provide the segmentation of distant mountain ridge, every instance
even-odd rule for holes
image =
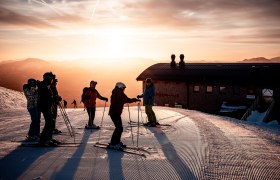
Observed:
[[[240,62],[246,62],[255,63],[253,62],[258,63],[280,63],[280,57],[276,57],[269,59],[268,59],[264,57],[256,57],[258,58],[245,59]]]
[[[98,81],[97,88],[100,94],[106,97],[110,97],[112,89],[114,88],[116,82],[122,81],[129,87],[126,91],[128,96],[135,96],[142,92],[141,90],[140,83],[136,81],[136,78],[143,70],[153,63],[153,61],[148,59],[144,60],[133,59],[122,64],[117,64],[117,61],[107,61],[96,63],[94,60],[90,61],[83,60],[71,61],[48,61],[36,58],[28,58],[23,60],[12,60],[0,62],[0,86],[18,91],[22,91],[23,84],[26,83],[29,78],[33,78],[37,80],[43,80],[43,74],[46,72],[52,71],[56,76],[58,80],[58,90],[63,99],[67,100],[70,107],[74,99],[78,102],[80,102],[82,91],[84,87],[88,87],[91,80]],[[103,101],[98,100],[96,105],[104,105]],[[78,103],[78,106],[82,107],[84,105]],[[130,77],[126,75],[130,73]]]

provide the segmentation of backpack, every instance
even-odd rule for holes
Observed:
[[[90,88],[87,87],[83,88],[83,92],[81,98],[81,102],[83,102],[84,104],[85,101],[90,99],[90,96],[86,95],[86,93],[89,89]]]

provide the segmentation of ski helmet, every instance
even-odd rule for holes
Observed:
[[[121,82],[117,82],[116,85],[116,87],[124,89],[125,87],[126,89],[126,85],[125,84]]]
[[[35,87],[37,83],[35,79],[31,78],[30,79],[29,78],[27,82],[28,84],[29,85],[32,87]]]
[[[96,85],[97,83],[97,82],[92,80],[90,83],[90,87],[92,85]]]
[[[43,75],[43,79],[48,79],[49,80],[54,79],[55,75],[51,72],[47,72]]]

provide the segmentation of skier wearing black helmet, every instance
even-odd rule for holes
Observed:
[[[38,83],[38,106],[43,115],[45,120],[45,124],[42,132],[40,138],[40,144],[44,146],[54,146],[58,145],[56,143],[52,141],[52,133],[54,125],[54,122],[52,116],[52,107],[54,100],[53,91],[52,93],[51,84],[55,77],[53,73],[51,72],[46,72],[43,76],[43,81]]]
[[[31,118],[31,122],[30,126],[26,140],[29,141],[37,141],[39,140],[40,130],[40,112],[37,105],[38,97],[37,84],[36,80],[31,78],[30,80],[29,78],[27,84],[24,84],[23,87],[24,94],[27,100],[27,108]]]

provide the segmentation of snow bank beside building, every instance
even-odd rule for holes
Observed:
[[[2,87],[0,87],[0,112],[4,110],[24,109],[26,108],[26,99],[23,93],[21,92],[16,91]]]

